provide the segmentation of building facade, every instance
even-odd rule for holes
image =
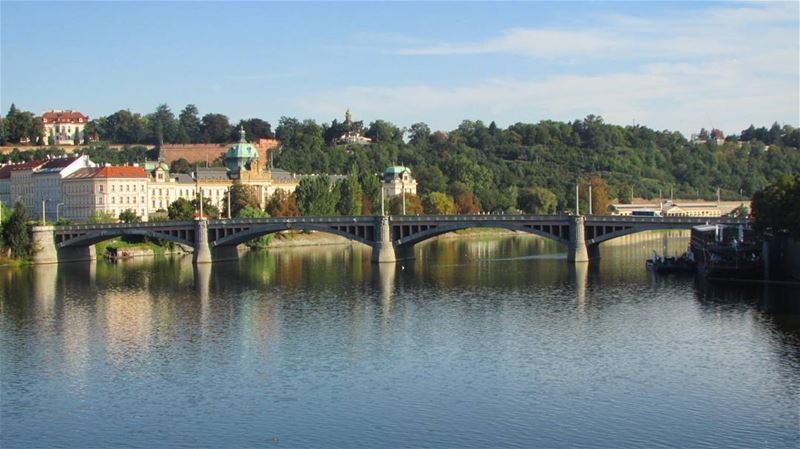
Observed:
[[[79,157],[51,159],[39,167],[32,173],[33,193],[36,205],[44,204],[45,215],[45,219],[51,221],[57,221],[60,217],[61,208],[64,206],[63,197],[63,178],[73,173],[82,168],[95,167],[94,163],[87,158],[89,157],[84,155]]]
[[[393,166],[386,169],[381,177],[383,194],[387,199],[400,195],[404,192],[416,195],[417,191],[417,182],[413,177],[409,168],[402,166]]]
[[[67,219],[75,221],[85,221],[97,214],[103,214],[114,220],[124,211],[131,210],[145,222],[148,218],[148,177],[143,167],[133,166],[105,166],[79,169],[63,179],[63,187],[64,205],[62,211],[62,216]]]
[[[77,111],[69,110],[53,110],[42,113],[41,119],[43,126],[43,140],[45,144],[58,145],[73,145],[77,136],[79,144],[84,142],[84,129],[89,120],[89,117]]]

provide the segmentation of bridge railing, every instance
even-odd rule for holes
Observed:
[[[74,225],[58,225],[54,226],[56,231],[87,231],[98,230],[121,229],[162,228],[181,228],[194,226],[195,221],[159,221],[155,222],[123,223],[105,223]]]
[[[747,218],[721,217],[644,217],[622,216],[601,216],[594,215],[590,216],[586,216],[586,224],[599,223],[617,223],[621,222],[628,223],[672,223],[679,224],[683,223],[690,224],[720,223],[727,224],[746,224],[750,222]]]
[[[244,224],[258,225],[265,224],[289,224],[293,223],[308,224],[343,224],[364,223],[373,224],[377,216],[295,216],[293,217],[276,217],[254,218],[218,219],[209,221],[209,226],[231,225]]]
[[[501,215],[485,214],[463,214],[459,215],[394,215],[390,216],[390,222],[441,222],[458,221],[456,222],[471,221],[487,222],[498,221],[561,221],[565,222],[569,219],[569,215],[515,215],[505,214]]]

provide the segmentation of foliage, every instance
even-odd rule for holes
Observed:
[[[753,216],[755,220],[754,226],[757,231],[762,232],[769,229],[776,230],[787,230],[795,238],[800,238],[800,189],[800,175],[783,175],[774,182],[754,194],[751,204]]]
[[[31,243],[27,225],[30,219],[24,207],[21,203],[17,202],[14,206],[11,214],[2,229],[3,239],[6,245],[9,247],[12,257],[17,258],[26,258],[32,253]]]
[[[431,192],[422,196],[422,202],[424,210],[429,214],[443,215],[447,215],[456,213],[456,206],[453,199],[445,193],[439,192]]]
[[[31,142],[36,142],[41,136],[43,132],[42,122],[35,117],[33,113],[26,111],[21,111],[12,103],[8,112],[2,123],[3,127],[3,142],[20,143],[23,138],[27,138]]]
[[[201,120],[201,131],[203,139],[206,143],[227,143],[234,130],[232,126],[230,125],[228,117],[222,114],[210,113],[203,116]]]
[[[269,217],[269,214],[257,207],[249,206],[242,208],[237,216],[240,218],[262,218]],[[248,241],[244,244],[252,249],[262,249],[268,246],[272,239],[272,234],[268,234]]]
[[[581,212],[596,215],[604,215],[608,213],[608,207],[610,203],[608,186],[604,180],[598,176],[592,176],[589,180],[581,184],[580,189],[581,205]],[[591,186],[591,204],[592,210],[588,211],[589,205],[589,186]]]
[[[381,196],[381,183],[379,177],[372,173],[362,172],[359,178],[359,180],[362,192],[362,214],[365,215],[376,214],[380,212]]]
[[[257,209],[261,208],[258,200],[255,189],[253,186],[243,184],[237,181],[230,187],[229,192],[225,194],[223,201],[223,212],[224,216],[238,217],[241,210],[248,207]],[[228,194],[230,194],[230,215],[228,212]]]
[[[141,218],[131,209],[127,209],[119,214],[119,221],[123,223],[137,223],[141,222]]]
[[[191,202],[184,198],[179,198],[169,205],[167,210],[169,219],[176,221],[186,221],[194,219],[195,208]]]
[[[424,213],[424,209],[420,197],[411,193],[406,193],[403,195],[397,195],[391,198],[389,202],[389,213],[392,215],[419,215]],[[405,212],[403,208],[403,196],[405,196]]]
[[[98,224],[113,223],[117,221],[117,218],[113,216],[110,212],[98,211],[92,215],[85,221],[89,224]]]
[[[331,188],[331,183],[330,178],[325,174],[320,176],[308,177],[301,180],[295,192],[297,204],[298,208],[302,215],[318,215],[322,216],[329,215],[336,215],[336,207],[338,200],[337,191]]]
[[[551,191],[542,187],[525,188],[520,194],[518,200],[519,208],[526,213],[535,214],[550,214],[556,212],[556,195]]]
[[[218,219],[220,216],[220,211],[216,206],[211,203],[211,199],[207,197],[203,197],[202,207],[203,211],[204,218],[211,219]],[[199,214],[200,210],[200,204],[197,199],[193,199],[191,202],[192,209]]]
[[[728,216],[738,218],[747,218],[749,215],[749,211],[748,207],[743,204],[739,204],[741,205],[732,210],[728,213]]]
[[[282,189],[277,189],[270,198],[267,203],[265,209],[268,214],[273,217],[280,217],[297,216],[301,214],[297,206],[295,193],[290,193]]]
[[[480,207],[475,201],[474,197],[472,193],[467,191],[462,191],[457,193],[454,199],[455,205],[456,205],[457,213],[462,214],[475,214],[480,212]]]
[[[192,167],[189,163],[185,158],[180,158],[173,161],[170,165],[170,173],[182,173],[186,174],[191,173]]]
[[[336,187],[339,198],[337,205],[337,210],[339,214],[347,216],[356,215],[362,215],[362,209],[363,205],[362,198],[363,194],[357,171],[357,167],[353,165],[350,172],[346,178],[337,182]]]
[[[270,123],[258,118],[249,118],[251,119],[242,120],[236,125],[230,138],[231,141],[239,141],[239,129],[243,127],[246,133],[248,140],[252,142],[262,138],[274,138]]]

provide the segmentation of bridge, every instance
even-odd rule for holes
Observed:
[[[643,231],[663,229],[688,229],[698,224],[715,223],[735,225],[748,223],[746,219],[719,217],[641,217],[619,216],[531,215],[430,215],[416,216],[403,215],[399,216],[355,216],[293,217],[153,222],[129,224],[100,224],[53,226],[31,226],[31,232],[34,249],[33,263],[41,264],[91,260],[95,258],[94,244],[113,238],[128,236],[141,236],[173,242],[193,249],[193,261],[199,264],[238,258],[237,245],[262,236],[288,230],[324,232],[341,236],[372,247],[372,261],[377,263],[392,262],[414,258],[414,245],[442,234],[466,228],[500,228],[532,234],[551,239],[566,246],[568,262],[584,262],[599,256],[599,244],[608,240]]]

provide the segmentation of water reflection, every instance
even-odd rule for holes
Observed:
[[[563,247],[544,239],[521,237],[431,241],[418,247],[414,262],[371,265],[369,249],[359,245],[287,249],[245,254],[237,262],[193,266],[190,259],[141,259],[114,265],[106,262],[0,270],[0,369],[0,412],[4,426],[0,446],[133,446],[264,446],[277,434],[285,446],[375,447],[642,446],[791,446],[796,443],[800,382],[800,317],[795,288],[757,285],[708,284],[687,276],[654,277],[642,267],[651,250],[678,255],[689,241],[686,233],[639,234],[601,245],[601,259],[587,264],[567,264]]]

